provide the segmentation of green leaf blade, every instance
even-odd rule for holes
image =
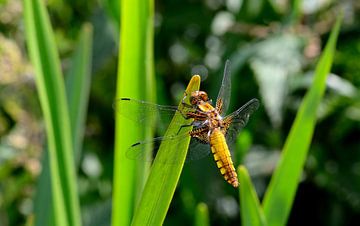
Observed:
[[[155,84],[153,62],[153,22],[154,4],[153,0],[144,1],[138,0],[133,1],[127,0],[120,0],[120,9],[121,37],[120,39],[118,75],[116,100],[125,97],[129,97],[140,100],[145,100],[155,102]],[[143,130],[134,122],[116,113],[115,138],[114,177],[112,219],[112,225],[130,225],[133,214],[135,203],[137,202],[139,194],[142,190],[148,173],[148,163],[134,161],[126,158],[125,155],[126,150],[133,144],[133,141],[144,139],[153,135],[150,130]],[[150,126],[140,125],[141,127],[153,129]]]
[[[91,24],[85,24],[82,28],[76,51],[75,52],[72,59],[72,66],[69,73],[66,78],[66,90],[69,109],[71,131],[74,149],[74,155],[75,161],[78,165],[80,158],[81,154],[82,142],[84,134],[86,117],[88,103],[90,90],[91,80],[91,67],[92,45],[92,36],[93,32]]]
[[[316,119],[316,112],[325,90],[325,84],[327,76],[329,73],[335,51],[337,37],[340,29],[341,17],[339,17],[331,33],[329,40],[316,68],[314,81],[312,86],[304,98],[285,144],[281,158],[277,168],[272,178],[268,189],[265,195],[263,204],[264,208],[264,212],[269,225],[274,226],[285,225],[290,212],[302,171],[315,127]]]
[[[55,220],[53,216],[54,216],[53,209],[54,211],[53,204],[53,200],[47,198],[52,196],[52,189],[48,189],[51,187],[51,181],[49,157],[48,158],[49,152],[48,150],[44,150],[44,154],[43,154],[41,162],[42,170],[37,180],[36,188],[36,192],[34,198],[34,211],[35,215],[34,224],[36,226],[48,225],[52,225],[50,222]],[[59,208],[59,211],[65,211],[65,209]],[[57,214],[65,214],[61,212]],[[61,219],[65,221],[65,218]],[[63,225],[66,222],[62,223]]]
[[[37,0],[26,0],[24,3],[24,10],[27,44],[31,60],[34,66],[36,75],[35,79],[41,106],[44,116],[49,154],[49,161],[51,178],[52,200],[55,225],[64,225],[77,226],[81,224],[79,201],[77,195],[76,180],[73,156],[69,114],[66,101],[64,83],[60,67],[60,62],[56,48],[54,36],[46,10],[43,1]],[[41,207],[36,209],[41,211]]]
[[[262,208],[253,185],[251,182],[249,174],[244,166],[239,166],[238,170],[240,185],[240,206],[242,225],[247,226],[263,226],[267,225]]]
[[[197,226],[210,226],[209,215],[208,206],[204,203],[199,203],[196,208],[195,218],[195,222],[194,225]]]
[[[132,225],[160,225],[163,223],[178,181],[184,164],[190,139],[190,135],[185,139],[179,140],[166,140],[162,142],[156,157],[152,166],[151,171],[145,186],[140,202],[133,218]],[[189,124],[191,120],[187,120],[177,111],[164,136],[169,136],[177,133],[180,128],[179,124]],[[200,76],[193,76],[186,90],[187,94],[199,89],[200,83]],[[166,164],[166,162],[175,158],[179,161],[177,164]],[[190,131],[192,127],[187,127],[181,131],[185,133]],[[179,108],[181,109],[183,103],[179,103]],[[176,148],[176,151],[167,151],[175,148]],[[188,101],[189,95],[185,101]]]

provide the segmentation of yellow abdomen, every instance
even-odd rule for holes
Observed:
[[[220,129],[216,128],[217,129],[214,129],[210,135],[209,140],[214,159],[221,173],[227,182],[231,184],[232,186],[237,187],[238,187],[238,180],[236,172],[232,161],[230,152],[228,147],[224,136]]]

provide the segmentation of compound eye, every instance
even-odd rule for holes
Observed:
[[[193,106],[195,98],[192,96],[190,98],[190,102]]]
[[[206,93],[204,91],[201,96],[201,99],[204,101],[208,101],[208,97]]]

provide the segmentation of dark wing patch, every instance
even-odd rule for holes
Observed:
[[[211,153],[210,150],[210,145],[207,143],[202,143],[204,142],[196,138],[192,138],[190,142],[189,149],[186,158],[186,163],[187,163],[201,159],[207,156]]]
[[[228,144],[230,144],[234,142],[237,136],[237,135],[240,131],[247,123],[251,114],[256,110],[257,110],[259,106],[259,102],[258,100],[254,98],[241,107],[237,110],[226,117],[225,117],[223,121],[225,126],[223,130],[222,130],[226,137]]]

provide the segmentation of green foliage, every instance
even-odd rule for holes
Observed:
[[[185,160],[190,139],[190,135],[185,139],[178,140],[176,139],[167,139],[162,142],[151,169],[149,177],[147,181],[138,206],[135,213],[132,223],[132,225],[162,225],[176,188]],[[178,133],[181,125],[187,125],[192,122],[186,119],[177,111],[164,136],[168,137]],[[194,76],[190,81],[185,93],[191,93],[194,91],[199,90],[200,84],[200,76]],[[187,127],[181,131],[185,133],[191,131],[192,127]],[[176,158],[176,164],[168,164]],[[189,99],[188,95],[184,101],[188,103]],[[182,101],[179,104],[179,109],[182,109]],[[178,151],[169,151],[175,148]]]
[[[91,73],[92,31],[92,26],[89,24],[85,24],[81,31],[81,36],[78,42],[78,46],[73,56],[72,62],[72,66],[67,76],[66,85],[67,99],[69,107],[71,132],[74,148],[74,158],[77,165],[78,165],[80,159],[83,139],[85,127],[85,123],[88,103],[91,80]]]
[[[78,163],[79,159],[82,143],[82,139],[84,132],[84,128],[86,116],[87,104],[89,95],[90,81],[91,81],[89,67],[91,65],[90,60],[91,56],[90,49],[92,43],[91,38],[92,34],[91,25],[87,24],[83,29],[79,41],[79,45],[73,60],[72,70],[73,71],[67,81],[67,95],[69,107],[71,123],[71,129],[73,137],[74,151],[74,157]],[[48,221],[54,221],[52,209],[52,200],[48,200],[48,197],[51,197],[51,190],[47,189],[51,186],[50,175],[50,168],[48,158],[48,150],[45,150],[42,160],[42,171],[37,184],[37,190],[35,198],[35,225],[48,225],[55,224]]]
[[[196,208],[195,218],[195,222],[194,225],[197,226],[210,226],[209,215],[208,208],[206,204],[204,203],[199,203]]]
[[[117,91],[116,98],[127,97],[131,97],[137,99],[153,100],[155,91],[153,64],[153,43],[152,39],[153,35],[153,1],[134,1],[122,0],[120,5],[121,9],[121,35],[120,40]],[[134,161],[126,158],[125,153],[128,147],[132,144],[131,141],[152,136],[152,130],[141,130],[137,124],[129,120],[116,113],[115,149],[114,172],[113,204],[112,213],[112,225],[130,225],[133,213],[134,207],[138,199],[148,173],[147,163]],[[151,128],[151,124],[142,126]]]
[[[52,33],[46,13],[45,8],[39,1],[25,3],[25,19],[27,23],[28,46],[36,69],[37,85],[39,90],[40,100],[44,113],[47,127],[48,141],[48,147],[43,158],[43,169],[37,187],[37,195],[35,199],[35,225],[42,225],[52,224],[61,225],[80,225],[80,219],[78,197],[76,190],[74,163],[74,150],[80,151],[86,115],[87,103],[89,94],[90,82],[91,48],[92,44],[91,39],[92,32],[91,25],[86,25],[83,30],[82,35],[79,41],[79,47],[75,55],[72,67],[72,72],[68,80],[68,102],[64,99],[65,95],[64,83],[59,66],[58,59]],[[54,200],[48,200],[48,197],[54,197]],[[60,188],[58,185],[60,180],[62,182]],[[69,108],[65,105],[69,102]],[[52,190],[47,189],[52,186]]]
[[[40,102],[44,116],[46,128],[48,145],[52,198],[53,217],[56,225],[63,225],[76,226],[80,225],[81,220],[77,190],[73,151],[69,114],[66,100],[64,83],[61,72],[60,65],[53,34],[45,7],[42,1],[30,1],[25,1],[24,10],[27,42],[31,60],[35,68],[36,80]]]
[[[288,138],[287,138],[279,164],[275,171],[264,199],[264,212],[269,225],[285,225],[293,203],[294,198],[309,148],[316,123],[316,113],[325,90],[327,76],[330,72],[331,67],[336,47],[336,42],[339,32],[342,17],[339,17],[334,27],[322,56],[319,61],[316,68],[314,81],[310,89],[307,93],[298,112]]]
[[[267,225],[265,217],[255,190],[251,182],[249,174],[244,166],[239,166],[238,171],[239,178],[241,188],[240,189],[240,207],[242,219],[242,225],[247,226],[262,226]]]
[[[55,219],[55,215],[63,214],[61,212],[57,213],[54,213],[53,200],[48,198],[52,196],[52,190],[48,188],[51,187],[51,174],[49,156],[49,151],[45,149],[43,154],[41,164],[42,162],[42,170],[37,182],[36,187],[36,193],[34,199],[34,203],[35,225],[38,226],[47,225],[51,225],[56,224]],[[62,211],[64,210],[59,210]]]
[[[1,223],[5,225],[68,225],[80,219],[84,225],[122,225],[139,224],[145,221],[174,226],[197,224],[228,225],[244,224],[291,225],[355,225],[360,211],[359,153],[360,109],[359,95],[360,79],[359,60],[360,44],[358,38],[360,7],[355,1],[320,1],[316,4],[307,4],[303,1],[246,0],[242,1],[208,1],[174,0],[157,2],[155,11],[153,1],[90,0],[86,1],[2,0],[0,10],[0,209]],[[232,62],[232,95],[230,109],[234,110],[253,97],[261,99],[261,106],[238,137],[236,146],[229,144],[235,166],[242,165],[239,169],[239,192],[224,182],[211,156],[198,161],[176,166],[172,163],[164,168],[175,168],[170,183],[160,181],[159,167],[167,165],[166,160],[161,160],[153,173],[157,176],[143,189],[150,172],[149,162],[129,160],[124,154],[134,142],[164,135],[164,131],[155,131],[155,125],[134,123],[115,113],[112,104],[117,97],[128,97],[160,104],[172,105],[180,101],[191,75],[200,73],[202,82],[201,87],[214,100],[218,91],[223,65],[227,58]],[[327,78],[315,79],[314,74],[329,68],[330,41],[314,73],[318,58],[329,36],[337,14],[345,8],[346,12],[331,72]],[[23,47],[27,47],[33,65],[30,65]],[[156,215],[146,215],[146,207],[153,208]],[[66,72],[65,89],[60,67]],[[167,149],[167,156],[176,153],[177,149]],[[162,188],[166,196],[156,199]],[[78,198],[81,204],[81,217],[78,205]],[[47,8],[52,28],[47,15],[44,4]],[[252,186],[247,170],[253,182]]]
[[[341,21],[341,17],[339,17],[317,66],[316,69],[314,82],[304,98],[303,102],[299,110],[289,135],[286,141],[279,164],[273,176],[264,198],[263,205],[264,211],[260,206],[253,187],[250,182],[248,174],[244,167],[239,168],[240,182],[242,188],[240,192],[241,211],[244,225],[286,225],[287,220],[294,200],[295,195],[308,151],[310,145],[316,122],[316,113],[325,90],[326,80],[328,74],[329,74],[336,47],[336,42],[340,28]]]
[[[109,17],[114,25],[114,28],[118,34],[119,31],[120,25],[120,3],[121,1],[106,0],[102,0],[102,2],[104,6],[104,8],[109,16]]]

